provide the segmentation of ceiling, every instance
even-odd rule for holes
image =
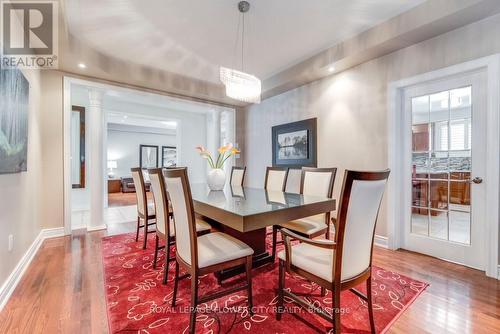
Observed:
[[[146,2],[134,0],[65,0],[64,5],[66,25],[70,34],[77,39],[71,43],[83,45],[109,57],[219,85],[218,74],[220,66],[240,68],[241,50],[236,47],[237,29],[240,17],[237,8],[238,0],[214,0],[210,1],[188,0],[151,0]],[[250,12],[246,14],[245,71],[256,75],[263,80],[327,48],[421,4],[425,0],[287,0],[248,0],[251,4]]]

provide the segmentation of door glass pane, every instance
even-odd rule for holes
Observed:
[[[472,108],[471,87],[469,86],[412,98],[412,208],[411,233],[429,236],[435,238],[468,244],[470,243],[471,204],[470,187],[471,172]]]
[[[452,241],[461,243],[466,244],[470,244],[470,212],[457,211],[451,210],[449,213],[449,220],[450,218],[449,225],[450,223],[449,230],[449,240]]]
[[[412,158],[413,165],[412,172],[412,178],[422,178],[427,179],[429,176],[429,155],[428,151],[423,153],[413,153]]]
[[[430,206],[432,208],[444,210],[448,210],[448,181],[442,181],[430,180],[430,192],[429,196]]]
[[[429,190],[428,180],[413,180],[412,183],[412,206],[421,207],[428,207],[428,188]]]
[[[412,210],[411,229],[411,233],[428,236],[429,222],[429,210],[425,208],[419,208],[413,207]]]
[[[430,210],[430,224],[429,235],[434,238],[448,240],[448,212],[446,211]]]
[[[448,166],[448,151],[440,151],[436,152],[431,152],[430,163],[430,179],[443,179],[447,180],[449,175]]]

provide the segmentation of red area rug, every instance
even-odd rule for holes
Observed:
[[[176,308],[170,308],[173,288],[173,262],[171,265],[168,285],[161,285],[162,276],[163,254],[159,259],[157,271],[152,268],[154,238],[150,239],[147,250],[142,250],[142,242],[135,242],[133,233],[102,238],[105,289],[110,333],[187,333],[190,303],[190,283],[189,278],[180,281]],[[288,301],[284,304],[288,309],[280,321],[275,321],[275,309],[277,300],[278,270],[276,262],[253,271],[253,291],[255,314],[251,317],[246,308],[246,292],[244,291],[203,304],[197,318],[196,333],[308,333],[329,332],[332,328],[328,322]],[[373,282],[374,311],[377,333],[384,333],[400,315],[426,288],[427,284],[375,266]],[[366,303],[352,293],[347,291],[341,294],[342,315],[341,320],[343,333],[369,333],[368,313]],[[310,300],[319,305],[331,306],[331,292],[321,298],[319,287],[303,279],[287,275],[287,285],[292,291],[306,294]],[[200,293],[204,294],[219,288],[213,275],[207,275],[200,278]],[[236,276],[231,282],[241,281],[245,276]],[[230,281],[226,281],[222,287],[230,286]],[[366,292],[364,284],[358,289]]]

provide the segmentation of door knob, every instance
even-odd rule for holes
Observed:
[[[483,182],[483,179],[480,177],[476,177],[472,179],[471,182],[477,184],[479,184]]]

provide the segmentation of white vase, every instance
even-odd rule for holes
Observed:
[[[207,177],[207,182],[210,189],[216,191],[223,190],[225,183],[226,179],[226,175],[223,169],[213,169],[208,172]]]

